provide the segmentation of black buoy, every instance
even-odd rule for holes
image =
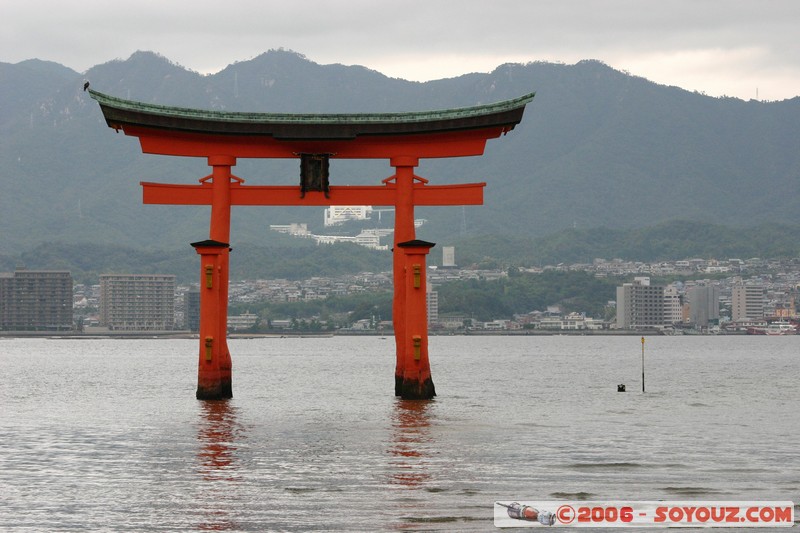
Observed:
[[[617,391],[620,392],[626,392],[626,388],[625,384],[619,384],[617,387]]]

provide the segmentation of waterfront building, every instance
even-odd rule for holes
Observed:
[[[185,327],[192,332],[199,332],[200,310],[200,293],[199,288],[194,287],[185,293],[184,294],[184,307]]]
[[[175,275],[147,274],[113,274],[115,275],[100,275],[100,325],[116,331],[158,331],[173,330],[175,310],[174,296],[176,284]]]
[[[733,321],[740,321],[752,319],[759,319],[764,317],[764,285],[739,283],[732,287],[731,309]]]
[[[258,323],[259,319],[258,315],[251,313],[249,311],[239,315],[229,315],[227,318],[227,326],[229,331],[234,331],[248,329],[252,327]]]
[[[689,307],[689,320],[695,327],[706,328],[710,325],[718,324],[720,316],[719,312],[720,308],[720,290],[718,286],[706,284],[699,284],[687,288],[686,294]]]
[[[585,313],[580,313],[574,312],[568,314],[561,319],[561,323],[560,330],[582,330],[587,329],[586,318]]]
[[[472,321],[466,315],[460,314],[451,314],[446,316],[439,316],[438,324],[441,328],[451,330],[463,329],[468,320],[470,324]]]
[[[562,329],[562,320],[560,316],[543,316],[539,321],[539,329],[558,330]]]
[[[438,323],[439,318],[438,295],[438,291],[434,291],[431,284],[426,284],[426,299],[427,311],[428,325]]]
[[[642,329],[659,328],[665,325],[664,316],[664,287],[651,285],[649,277],[636,277],[633,283],[625,283],[622,287],[617,287],[616,310],[616,328],[621,329]]]
[[[40,271],[19,269],[12,273],[0,273],[0,330],[11,331],[60,331],[72,329],[73,304],[73,281],[69,271]]]
[[[683,311],[682,298],[679,290],[676,285],[670,285],[664,288],[664,322],[666,325],[675,324],[683,323]]]

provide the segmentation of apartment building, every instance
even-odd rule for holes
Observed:
[[[706,328],[711,324],[718,324],[720,316],[720,290],[718,286],[705,284],[699,284],[686,288],[686,297],[689,307],[689,321],[696,327]]]
[[[740,283],[732,287],[731,309],[733,321],[740,321],[764,318],[764,286],[761,285]]]
[[[675,324],[679,324],[683,322],[683,304],[680,292],[675,285],[670,285],[664,288],[664,321],[665,325]]]
[[[437,323],[439,319],[439,314],[438,291],[433,289],[432,285],[428,284],[426,287],[426,299],[427,319],[428,325]]]
[[[174,329],[175,302],[174,297],[177,278],[173,275],[145,274],[100,275],[100,325],[116,331],[162,331]]]
[[[51,271],[17,270],[13,273],[0,273],[0,330],[11,331],[63,331],[72,329],[72,301],[73,281],[69,271]]]
[[[658,328],[665,325],[664,287],[650,285],[650,277],[636,277],[633,283],[626,283],[616,289],[616,328],[621,329],[635,329]]]
[[[184,294],[184,316],[185,322],[184,327],[193,332],[199,332],[200,316],[200,292],[198,288],[193,288]]]

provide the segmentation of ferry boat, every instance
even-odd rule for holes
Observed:
[[[795,325],[790,323],[787,321],[777,321],[769,324],[765,330],[765,335],[795,335],[797,329]]]
[[[780,320],[771,322],[765,325],[748,327],[746,331],[747,335],[769,335],[773,336],[778,335],[793,335],[797,334],[797,325],[791,322],[784,320]]]

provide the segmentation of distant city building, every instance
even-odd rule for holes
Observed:
[[[560,330],[582,330],[587,329],[586,318],[585,314],[581,313],[570,313],[561,319]]]
[[[443,316],[439,316],[438,323],[439,326],[445,329],[460,329],[464,328],[466,323],[471,322],[469,318],[464,315],[460,314],[452,314],[454,315]]]
[[[794,296],[788,298],[788,300],[783,302],[779,302],[775,304],[772,316],[783,318],[794,318],[797,314],[796,306]]]
[[[542,316],[539,321],[539,329],[554,330],[560,330],[562,326],[562,316]]]
[[[686,297],[689,307],[689,321],[697,327],[707,327],[712,324],[717,325],[720,317],[719,312],[720,290],[718,286],[702,284],[704,285],[697,285],[687,288]]]
[[[331,244],[343,242],[348,242],[355,243],[355,237],[351,236],[327,235],[313,235],[312,233],[312,237],[316,242],[318,244]]]
[[[664,286],[650,286],[650,279],[646,277],[636,277],[633,283],[625,283],[622,287],[617,287],[616,310],[616,326],[620,329],[636,329],[659,328],[665,325],[664,314]]]
[[[664,288],[664,322],[666,325],[673,324],[678,324],[683,322],[683,310],[682,299],[678,288],[674,285],[670,285]]]
[[[380,244],[380,239],[391,235],[394,230],[390,228],[384,228],[362,229],[357,236],[335,235],[320,235],[311,233],[306,223],[294,223],[282,225],[270,225],[270,230],[298,237],[311,238],[318,244],[330,244],[344,242],[351,242],[374,250],[388,250],[390,246]],[[373,214],[377,213],[378,223],[380,225],[382,213],[387,212],[393,212],[395,208],[381,208],[377,209],[370,206],[332,206],[324,210],[324,226],[331,226],[339,225],[349,221],[373,220]],[[427,221],[424,219],[414,219],[415,229],[421,226]]]
[[[254,326],[259,320],[258,315],[248,312],[239,315],[227,316],[227,328],[232,331],[248,329]]]
[[[428,284],[426,287],[427,318],[428,324],[433,324],[438,322],[439,318],[438,295],[438,291],[433,290],[432,285]]]
[[[288,234],[294,236],[302,237],[306,237],[311,236],[306,223],[291,223],[293,224],[281,225],[270,225],[270,230],[276,232]]]
[[[392,230],[386,230],[364,229],[356,236],[322,235],[310,234],[310,237],[314,239],[318,244],[330,244],[346,242],[352,243],[372,249],[379,250],[388,250],[388,245],[380,245],[380,238],[388,234],[392,233]]]
[[[760,285],[740,283],[732,287],[731,307],[732,307],[732,321],[741,321],[753,319],[759,319],[764,317],[764,287]]]
[[[329,226],[338,225],[351,220],[366,220],[370,218],[372,213],[372,206],[332,206],[324,210],[324,226]]]
[[[199,332],[200,312],[200,292],[198,288],[193,288],[184,294],[184,310],[185,324],[186,328],[193,332]]]
[[[120,275],[100,275],[101,290],[100,299],[100,325],[116,331],[156,331],[173,330],[175,310],[174,296],[176,284],[175,275],[141,274],[122,274]]]
[[[442,256],[442,266],[450,268],[456,267],[455,256],[455,248],[452,246],[444,246],[442,249],[443,258]]]
[[[59,331],[72,329],[73,303],[73,281],[69,271],[50,271],[18,270],[13,273],[0,273],[0,329],[8,331]]]
[[[380,238],[391,234],[394,230],[364,229],[355,238],[356,244],[375,250],[384,249],[384,250],[388,249],[388,245],[380,245]]]

